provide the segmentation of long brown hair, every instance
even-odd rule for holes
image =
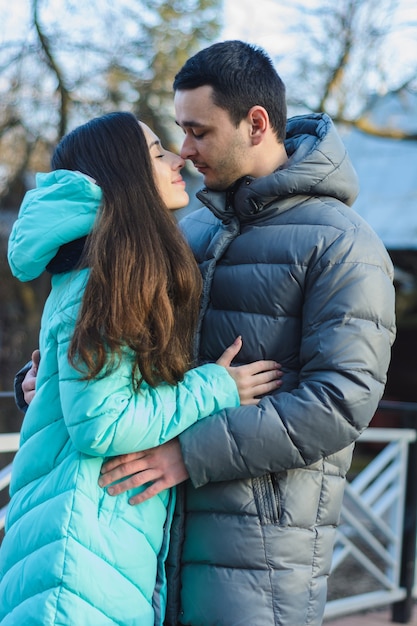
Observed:
[[[87,239],[83,263],[91,269],[69,350],[70,363],[82,371],[86,370],[85,379],[90,380],[108,373],[118,364],[127,347],[133,351],[132,379],[137,387],[143,379],[153,387],[162,381],[175,385],[191,366],[192,343],[197,321],[201,282],[201,276],[193,256],[172,215],[162,201],[156,187],[149,151],[143,131],[133,115],[124,111],[101,116],[77,128],[62,139],[52,156],[52,168],[79,171],[91,176],[103,190],[103,202],[93,230]]]

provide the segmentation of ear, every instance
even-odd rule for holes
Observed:
[[[255,105],[248,111],[247,119],[250,125],[250,132],[251,140],[253,145],[258,145],[262,141],[264,137],[266,132],[270,126],[269,121],[269,116],[265,108],[259,105]]]

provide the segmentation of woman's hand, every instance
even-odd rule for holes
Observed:
[[[231,346],[228,347],[216,362],[219,365],[225,367],[234,380],[237,386],[241,405],[252,405],[257,404],[260,400],[260,396],[271,392],[277,389],[281,386],[282,382],[281,378],[283,374],[280,364],[271,360],[264,360],[256,361],[246,365],[236,366],[231,366],[231,362],[241,349],[242,345],[242,338],[238,337]]]
[[[26,374],[22,382],[22,389],[25,401],[28,406],[33,399],[35,395],[36,378],[38,370],[40,359],[40,352],[37,348],[32,354],[32,365]]]

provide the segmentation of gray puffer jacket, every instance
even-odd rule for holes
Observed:
[[[240,180],[234,191],[227,194],[204,190],[197,195],[206,206],[183,219],[182,226],[198,260],[205,282],[198,345],[201,360],[214,360],[239,333],[244,340],[238,363],[270,358],[281,362],[286,373],[283,387],[256,405],[226,410],[189,428],[179,439],[191,480],[178,496],[178,512],[171,540],[169,606],[166,623],[199,626],[319,626],[322,622],[335,530],[339,519],[345,476],[351,461],[353,443],[369,423],[383,393],[395,330],[393,272],[386,250],[371,228],[349,207],[357,194],[357,179],[343,145],[328,115],[308,115],[289,119],[286,146],[290,158],[285,167],[264,178]]]

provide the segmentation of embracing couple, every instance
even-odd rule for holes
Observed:
[[[393,269],[385,248],[370,227],[350,207],[357,195],[357,179],[341,139],[326,113],[286,118],[285,87],[264,50],[240,41],[226,41],[206,48],[187,61],[174,80],[175,120],[185,135],[179,156],[165,150],[152,130],[128,113],[114,113],[94,119],[65,136],[53,153],[51,173],[38,175],[36,189],[27,192],[9,241],[9,264],[19,280],[31,280],[46,270],[52,274],[52,289],[44,310],[39,344],[41,359],[18,376],[17,395],[22,408],[30,401],[22,426],[21,445],[14,461],[5,539],[0,550],[1,624],[183,626],[321,626],[334,539],[355,440],[369,423],[383,393],[395,330]],[[205,187],[197,195],[204,207],[188,215],[177,228],[171,212],[189,201],[180,172],[188,158],[203,176]]]

